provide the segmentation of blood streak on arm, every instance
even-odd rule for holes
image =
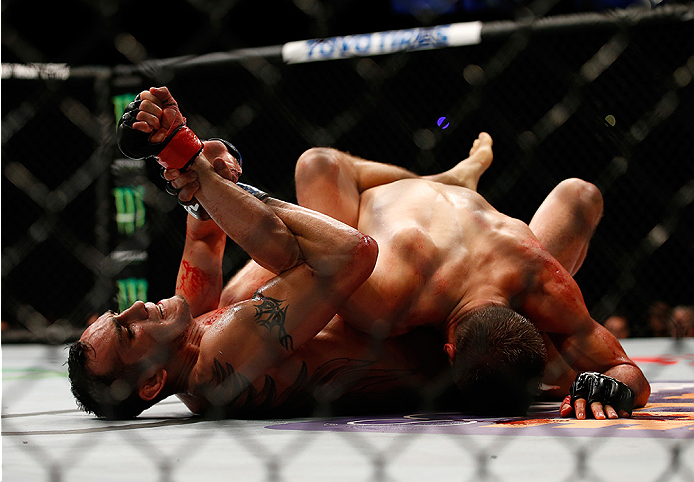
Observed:
[[[176,294],[184,297],[191,307],[191,311],[195,317],[195,312],[203,312],[215,307],[218,302],[219,293],[217,291],[213,277],[200,268],[192,265],[187,261],[183,260],[180,267],[176,289]]]

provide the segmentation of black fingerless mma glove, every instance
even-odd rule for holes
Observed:
[[[612,406],[617,412],[624,411],[631,415],[634,405],[635,394],[633,390],[625,384],[611,377],[595,372],[585,372],[578,375],[570,388],[571,402],[572,407],[577,399],[586,399],[588,407],[592,402],[600,402],[603,406],[608,405]]]

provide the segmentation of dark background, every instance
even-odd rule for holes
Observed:
[[[515,19],[526,10],[536,11],[539,16],[604,10],[616,7],[645,3],[628,0],[584,0],[532,2],[523,0],[296,0],[236,0],[223,1],[207,0],[173,0],[160,4],[138,0],[71,0],[60,2],[45,2],[39,6],[22,0],[3,1],[2,20],[2,62],[63,62],[73,65],[116,65],[158,59],[262,46],[280,45],[289,41],[436,25],[462,21]],[[141,44],[143,50],[125,55],[123,45],[131,37]]]
[[[563,179],[576,176],[598,184],[605,198],[605,217],[593,241],[587,261],[577,277],[592,315],[600,321],[616,311],[629,315],[635,335],[650,335],[644,318],[650,304],[661,299],[671,306],[694,303],[693,160],[692,87],[694,40],[692,21],[623,22],[600,28],[587,24],[552,30],[516,30],[506,35],[491,36],[475,46],[287,66],[272,56],[191,68],[130,69],[144,61],[283,44],[288,41],[477,20],[492,22],[538,17],[599,12],[620,5],[590,2],[458,2],[438,10],[382,1],[170,1],[164,6],[138,1],[82,1],[36,5],[19,0],[2,3],[2,63],[65,63],[75,67],[99,67],[92,73],[63,80],[2,78],[2,303],[3,341],[41,338],[58,343],[77,334],[94,314],[115,306],[115,279],[140,276],[149,280],[149,300],[171,296],[184,239],[185,213],[163,193],[157,165],[149,165],[134,177],[146,190],[147,226],[130,237],[117,232],[111,190],[123,181],[112,168],[114,159],[122,158],[114,144],[114,95],[133,94],[152,85],[169,85],[193,128],[202,137],[222,136],[233,141],[244,155],[244,180],[287,200],[293,200],[293,162],[311,146],[328,145],[371,159],[402,165],[421,174],[440,172],[465,156],[473,140],[483,129],[494,136],[495,160],[478,189],[498,210],[527,221],[550,190]],[[127,267],[112,263],[113,252],[131,247],[147,251],[148,261]],[[228,276],[247,259],[237,248],[229,246],[224,266]],[[598,64],[602,70],[594,80],[585,80],[586,67]],[[444,131],[435,123],[443,115],[452,125]],[[691,3],[673,2],[664,5],[691,8]]]

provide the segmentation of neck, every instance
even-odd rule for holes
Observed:
[[[194,320],[185,334],[179,353],[174,362],[174,366],[171,371],[172,377],[172,387],[173,393],[178,393],[187,391],[190,374],[198,359],[200,351],[200,342],[207,328],[198,322],[198,320]]]
[[[498,305],[509,306],[509,301],[500,296],[479,298],[464,304],[462,308],[456,311],[455,315],[446,320],[442,332],[445,337],[447,343],[455,344],[456,340],[455,332],[459,325],[465,318],[467,314],[484,306],[493,305]]]

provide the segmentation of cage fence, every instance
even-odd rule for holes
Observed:
[[[692,115],[694,104],[694,12],[690,5],[663,6],[657,9],[480,23],[466,33],[465,45],[443,48],[436,42],[448,26],[411,30],[378,37],[392,49],[374,53],[377,36],[357,35],[303,45],[314,58],[287,62],[286,51],[276,47],[145,62],[112,68],[33,64],[2,64],[2,145],[2,341],[38,341],[57,347],[79,336],[89,321],[107,309],[121,309],[137,299],[159,300],[172,294],[185,237],[185,213],[165,191],[158,165],[124,158],[115,144],[115,125],[125,106],[138,92],[154,85],[167,85],[200,138],[220,137],[231,140],[244,156],[243,180],[287,201],[295,201],[293,174],[296,159],[310,147],[330,146],[365,158],[403,166],[421,175],[443,172],[465,157],[479,132],[489,132],[494,140],[494,162],[480,182],[479,190],[499,211],[527,222],[548,193],[563,179],[580,178],[595,183],[604,195],[605,213],[577,279],[592,317],[601,322],[617,312],[629,317],[633,336],[656,336],[649,324],[649,310],[657,301],[673,306],[694,304],[691,279],[694,274],[694,139]],[[601,480],[590,464],[600,444],[563,440],[581,479]],[[392,447],[378,448],[344,438],[371,461],[372,480],[386,480]],[[250,435],[243,445],[273,481],[281,479],[278,459]],[[659,480],[692,475],[680,455],[691,447],[691,439],[669,446],[670,468]],[[477,461],[475,480],[490,480],[487,447],[472,447],[458,437],[461,453]],[[248,257],[231,245],[225,254],[224,269],[227,277],[242,267]],[[153,457],[153,471],[160,480],[169,480],[177,468]],[[307,436],[289,445],[298,453],[315,442]],[[53,473],[67,473],[60,460],[48,459]],[[404,435],[394,442],[404,451],[413,436]],[[243,427],[222,436],[239,442]],[[227,433],[235,421],[217,422]],[[509,440],[494,439],[496,453]]]
[[[442,171],[464,157],[478,132],[487,131],[494,137],[495,161],[478,188],[499,210],[527,222],[548,192],[562,179],[578,177],[597,184],[605,199],[605,216],[578,279],[594,318],[602,321],[614,311],[627,311],[639,335],[648,335],[645,318],[648,303],[690,304],[692,294],[686,282],[692,259],[691,219],[692,173],[689,107],[692,101],[692,39],[687,8],[678,7],[641,13],[577,15],[536,21],[525,26],[512,22],[484,23],[479,45],[409,52],[414,41],[436,43],[434,30],[391,42],[404,51],[367,57],[343,40],[342,60],[286,64],[276,48],[143,63],[128,67],[109,68],[3,64],[3,187],[8,201],[3,218],[3,320],[10,328],[28,328],[35,335],[59,322],[61,327],[83,327],[86,321],[140,283],[154,299],[169,292],[183,240],[184,214],[163,194],[156,166],[123,158],[114,143],[114,125],[123,108],[141,90],[150,85],[168,85],[184,109],[190,125],[204,137],[231,138],[244,155],[244,178],[283,199],[293,200],[293,170],[296,159],[311,146],[331,146],[365,158],[401,165],[423,175]],[[244,257],[229,252],[226,265],[227,275],[238,268]],[[143,280],[125,288],[118,280]]]

